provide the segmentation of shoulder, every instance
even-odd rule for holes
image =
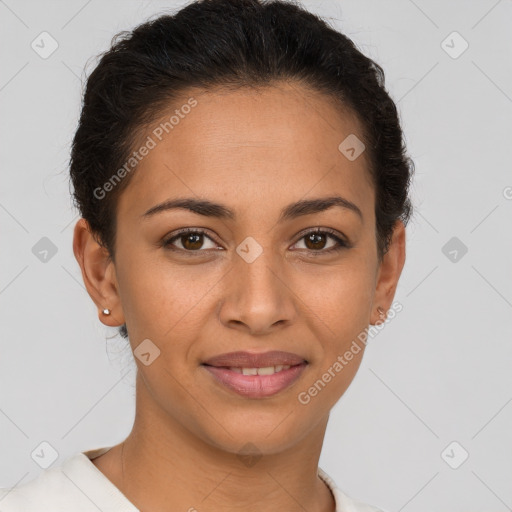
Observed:
[[[318,468],[318,475],[324,480],[331,490],[334,496],[336,504],[336,512],[387,512],[387,511],[365,503],[351,497],[338,487],[332,478],[324,471],[320,468]]]
[[[0,489],[0,512],[70,512],[89,512],[97,509],[96,505],[110,504],[111,496],[116,496],[105,480],[93,466],[86,454],[81,451],[66,458],[61,464],[44,470],[31,480],[13,487]]]
[[[31,480],[11,488],[4,488],[0,489],[0,511],[5,512],[46,512],[64,510],[66,506],[74,505],[80,492],[65,475],[61,467],[47,469]]]

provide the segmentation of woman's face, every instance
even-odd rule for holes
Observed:
[[[117,214],[116,260],[112,265],[118,304],[113,311],[117,326],[126,321],[133,351],[147,353],[137,360],[141,386],[139,409],[152,411],[198,435],[205,442],[235,453],[249,441],[263,453],[271,453],[295,444],[328,417],[330,410],[353,380],[364,352],[361,348],[339,371],[332,370],[374,318],[377,305],[389,308],[392,295],[379,302],[376,297],[380,266],[377,257],[374,205],[375,199],[365,152],[353,160],[351,151],[338,148],[348,136],[362,138],[361,127],[352,115],[340,113],[327,98],[294,86],[284,84],[264,89],[190,94],[198,105],[182,110],[178,122],[166,130],[158,129],[160,120],[142,138],[150,136],[155,144],[139,162],[131,182],[119,199]],[[238,351],[257,353],[283,350],[308,361],[284,389],[264,387],[259,396],[240,385],[240,393],[220,382],[203,363],[217,355]],[[203,214],[184,208],[163,209],[144,215],[157,205],[178,199],[207,201],[218,206],[202,209]],[[231,373],[234,379],[253,380],[253,389],[258,389],[257,377]],[[308,202],[341,197],[330,207]],[[164,123],[180,107],[161,116]],[[307,391],[320,380],[324,383],[313,392]],[[184,227],[195,233],[177,235]],[[113,305],[113,296],[104,301]]]

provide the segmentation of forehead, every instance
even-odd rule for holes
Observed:
[[[144,134],[139,143],[151,147],[138,163],[130,184],[121,195],[118,207],[119,216],[128,211],[139,214],[158,202],[177,196],[195,196],[228,201],[236,208],[237,202],[243,203],[258,201],[269,205],[275,202],[288,203],[308,195],[317,196],[338,191],[352,201],[358,203],[361,209],[373,209],[373,189],[369,173],[367,156],[364,151],[356,160],[349,160],[338,147],[348,136],[363,139],[362,127],[358,119],[350,111],[341,109],[328,97],[296,85],[283,83],[276,86],[261,88],[221,89],[205,91],[191,90],[169,108]]]

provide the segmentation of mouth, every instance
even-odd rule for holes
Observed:
[[[202,364],[215,367],[248,369],[264,369],[298,365],[308,361],[302,356],[290,352],[278,351],[270,351],[262,353],[246,351],[233,352],[221,354],[210,358],[203,362]]]
[[[305,360],[297,364],[289,365],[279,365],[252,367],[226,366],[215,366],[204,363],[202,365],[213,378],[216,383],[221,384],[223,388],[247,398],[265,398],[275,395],[291,386],[295,382],[299,379],[309,363]]]

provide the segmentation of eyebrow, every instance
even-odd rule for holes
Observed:
[[[197,214],[205,216],[228,220],[235,220],[236,216],[235,212],[224,205],[203,199],[189,198],[179,198],[165,201],[152,207],[140,216],[145,219],[150,217],[158,213],[175,209],[185,209]],[[340,196],[329,197],[298,201],[287,206],[282,209],[278,222],[294,219],[301,216],[322,212],[334,207],[340,207],[349,211],[355,212],[362,221],[363,215],[359,207],[352,202]]]

